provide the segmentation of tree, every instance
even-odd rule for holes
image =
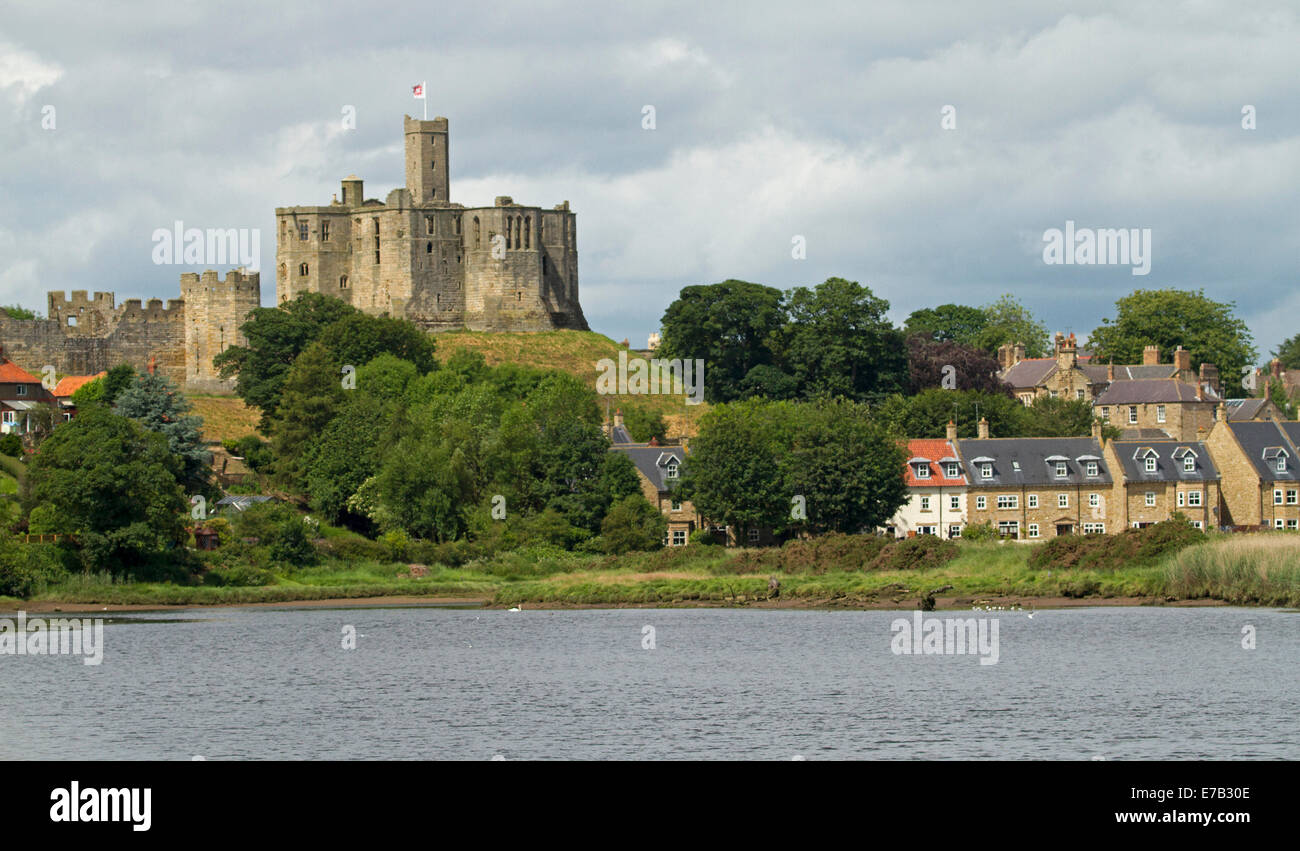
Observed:
[[[237,377],[235,391],[246,404],[261,409],[260,429],[266,434],[277,411],[286,377],[296,358],[320,333],[326,326],[358,311],[343,301],[317,293],[303,293],[296,299],[274,308],[257,308],[250,312],[250,317],[239,329],[248,341],[248,346],[232,346],[216,356],[213,362],[223,378]]]
[[[163,435],[167,440],[169,449],[181,460],[182,468],[181,483],[190,494],[212,495],[210,474],[212,455],[206,448],[201,432],[203,422],[201,418],[190,414],[192,406],[170,379],[160,374],[145,374],[141,375],[117,396],[113,410],[117,415],[131,418],[148,430]]]
[[[988,393],[1012,396],[1011,389],[998,378],[999,363],[982,350],[953,341],[935,342],[924,333],[914,333],[907,340],[909,391],[914,394],[924,389],[939,387],[945,389],[978,390]]]
[[[436,368],[434,357],[435,344],[433,337],[408,320],[356,312],[344,316],[323,327],[317,338],[337,364],[359,367],[384,354],[388,354],[412,364],[420,375]]]
[[[1145,345],[1158,345],[1162,351],[1171,351],[1181,346],[1189,352],[1193,364],[1212,363],[1218,368],[1222,385],[1229,396],[1242,396],[1243,367],[1253,364],[1257,356],[1252,337],[1244,321],[1234,315],[1234,302],[1214,302],[1205,296],[1204,291],[1164,290],[1139,290],[1116,301],[1117,314],[1115,319],[1103,318],[1103,324],[1093,331],[1089,341],[1094,350],[1094,362],[1141,363]]]
[[[974,345],[979,334],[989,325],[990,315],[986,309],[964,305],[946,304],[933,308],[923,308],[912,312],[905,322],[904,331],[909,337],[919,332],[935,342],[953,342],[968,346]]]
[[[870,420],[864,405],[845,401],[824,401],[804,407],[797,421],[789,450],[781,455],[787,494],[802,496],[807,523],[788,522],[784,525],[802,526],[817,533],[832,531],[849,533],[875,529],[885,523],[907,499],[904,472],[906,455],[901,446],[884,428]]]
[[[332,361],[324,346],[313,342],[295,361],[282,382],[283,389],[270,430],[276,479],[286,488],[301,493],[306,485],[303,460],[308,450],[324,431],[343,402],[344,396],[337,363]]]
[[[1091,404],[1083,399],[1068,399],[1044,395],[1036,398],[1030,407],[1024,408],[1020,429],[1015,436],[1028,437],[1077,437],[1090,435],[1095,416]],[[1118,436],[1120,430],[1114,429],[1114,436]]]
[[[367,479],[375,473],[378,463],[378,450],[383,429],[375,427],[383,421],[378,405],[372,396],[358,392],[349,396],[336,415],[332,417],[316,439],[306,447],[302,460],[305,485],[312,507],[332,523],[349,519],[348,501]]]
[[[989,393],[977,391],[926,389],[911,397],[893,396],[875,408],[875,417],[899,439],[936,439],[946,437],[946,425],[950,420],[956,423],[959,438],[977,438],[979,420],[986,417],[990,424],[990,435],[994,437],[1020,437],[1024,419],[1025,406],[1003,393]]]
[[[742,398],[748,398],[758,396],[773,400],[784,400],[797,398],[799,391],[799,381],[776,366],[765,364],[760,364],[749,371],[741,382],[740,391]]]
[[[907,383],[907,363],[903,336],[885,317],[890,304],[856,282],[838,278],[830,278],[813,289],[801,287],[792,290],[787,300],[791,324],[782,334],[785,357],[791,373],[798,381],[804,397],[837,396],[858,400],[871,399],[902,390]]]
[[[72,395],[72,402],[79,409],[91,404],[101,403],[111,407],[121,392],[134,383],[137,376],[135,369],[131,365],[123,363],[115,366],[108,370],[106,375],[83,384]]]
[[[710,402],[731,400],[742,397],[741,382],[755,366],[775,363],[773,339],[785,321],[781,290],[735,279],[716,284],[685,287],[662,317],[662,343],[657,353],[660,358],[703,359],[705,366],[705,397]]]
[[[1280,378],[1270,376],[1268,383],[1269,397],[1279,410],[1283,419],[1290,420],[1296,419],[1296,406],[1287,391],[1286,386]]]
[[[1046,326],[1035,318],[1023,305],[1010,294],[1004,294],[995,302],[983,308],[987,318],[987,325],[975,335],[972,344],[994,356],[1002,344],[1025,344],[1026,356],[1032,358],[1045,357],[1049,349],[1049,336]]]
[[[92,406],[53,432],[30,462],[29,474],[30,490],[29,513],[39,505],[48,525],[34,530],[76,535],[86,567],[121,573],[139,572],[162,556],[181,550],[188,536],[182,519],[188,506],[178,480],[183,474],[180,459],[171,452],[165,436],[148,431],[132,419],[115,415],[105,407]]]
[[[637,404],[623,403],[621,407],[623,415],[624,425],[632,439],[637,442],[648,442],[652,436],[663,440],[667,435],[667,426],[661,412],[653,410],[647,406]]]
[[[605,552],[612,554],[660,549],[667,526],[667,519],[639,493],[629,496],[615,504],[603,520],[601,526],[601,538]]]
[[[1272,356],[1280,360],[1283,368],[1287,370],[1300,369],[1300,333],[1285,340],[1272,352]]]
[[[10,318],[17,320],[31,320],[40,319],[39,314],[32,310],[14,304],[0,307],[0,310]]]

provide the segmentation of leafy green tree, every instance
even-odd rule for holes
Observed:
[[[188,536],[183,522],[188,504],[178,480],[184,475],[180,459],[170,450],[165,436],[149,431],[130,418],[121,417],[100,406],[92,406],[50,434],[30,463],[28,478],[32,489],[28,510],[41,506],[49,527],[39,530],[76,535],[86,567],[121,573],[138,572],[163,556],[182,549]]]
[[[1004,294],[995,302],[983,308],[987,318],[987,325],[969,342],[994,356],[1000,346],[1007,343],[1025,345],[1026,356],[1032,358],[1045,357],[1050,348],[1049,334],[1046,326],[1034,317],[1031,312],[1010,294]]]
[[[1159,290],[1139,290],[1116,301],[1117,314],[1115,319],[1103,318],[1103,324],[1091,333],[1089,341],[1094,350],[1096,362],[1141,363],[1145,345],[1158,345],[1162,351],[1172,351],[1180,346],[1189,351],[1193,364],[1212,363],[1218,368],[1223,386],[1229,396],[1243,396],[1242,368],[1254,362],[1257,355],[1252,336],[1244,321],[1234,315],[1234,302],[1215,302],[1205,296],[1203,290],[1194,291],[1163,289]]]
[[[848,533],[874,529],[883,525],[907,499],[904,477],[905,454],[900,443],[881,426],[871,421],[864,405],[845,401],[834,401],[805,406],[795,428],[791,445],[781,456],[787,494],[802,496],[806,522],[786,523],[819,533],[834,531]]]
[[[785,357],[791,373],[798,381],[805,396],[840,396],[857,400],[871,399],[904,389],[907,381],[907,363],[903,335],[886,319],[889,303],[858,283],[840,278],[831,278],[812,289],[801,287],[792,290],[788,299],[790,323],[783,335]]]
[[[799,383],[797,379],[776,366],[764,364],[751,368],[742,381],[740,387],[741,397],[746,398],[758,396],[773,400],[787,400],[797,398],[799,393]]]
[[[660,358],[703,359],[705,367],[705,397],[709,402],[730,400],[741,397],[741,383],[755,366],[774,363],[773,338],[785,322],[782,292],[775,288],[737,280],[730,280],[717,284],[685,287],[662,317],[662,342],[657,354]]]
[[[641,442],[648,442],[652,436],[662,440],[667,437],[667,426],[661,413],[643,405],[623,403],[621,409],[623,413],[625,427],[634,441]]]
[[[1300,333],[1284,340],[1272,353],[1273,357],[1279,359],[1283,368],[1287,370],[1300,369]]]
[[[632,551],[645,551],[660,549],[667,526],[667,519],[639,493],[627,497],[614,505],[601,523],[601,539],[606,553],[620,554]]]
[[[271,427],[271,443],[275,458],[275,476],[283,486],[300,494],[306,485],[303,460],[307,452],[328,426],[344,399],[339,369],[323,345],[313,342],[296,360],[284,378],[282,394]]]
[[[1021,436],[1026,408],[1021,403],[1001,393],[996,394],[974,391],[927,389],[911,397],[894,395],[875,408],[875,417],[900,439],[935,439],[945,437],[947,422],[955,421],[959,438],[976,438],[978,419],[988,418],[991,437],[1008,437]]]
[[[9,432],[0,437],[0,453],[12,457],[17,458],[23,456],[23,447],[21,439],[16,434]]]
[[[357,518],[346,509],[348,501],[367,479],[375,473],[378,465],[378,454],[383,429],[375,427],[382,421],[379,405],[371,395],[358,393],[350,395],[320,433],[305,449],[302,460],[306,488],[312,507],[333,524],[343,520],[355,526]]]
[[[357,388],[376,400],[405,400],[408,388],[421,376],[417,366],[390,353],[384,352],[364,363],[357,370],[356,381]]]
[[[34,320],[41,317],[34,311],[14,304],[0,307],[0,309],[12,319],[21,320]]]
[[[250,318],[239,328],[248,341],[248,346],[231,346],[213,359],[223,378],[237,377],[235,391],[245,403],[261,410],[260,429],[266,434],[277,411],[286,377],[299,354],[331,323],[358,312],[343,301],[317,293],[303,293],[296,299],[274,308],[257,308],[250,312]]]
[[[1092,407],[1087,401],[1080,399],[1067,399],[1049,396],[1038,396],[1030,407],[1024,408],[1019,431],[1015,436],[1028,437],[1077,437],[1090,435],[1095,417]],[[1120,430],[1116,429],[1113,436],[1118,436]]]
[[[113,411],[118,415],[131,418],[148,430],[163,435],[167,440],[169,449],[180,458],[182,465],[181,485],[191,494],[213,495],[211,480],[212,453],[207,450],[201,432],[203,422],[200,417],[190,414],[193,406],[180,392],[175,383],[163,375],[146,373],[138,376],[136,380],[117,395]]]
[[[384,354],[392,355],[413,365],[420,375],[435,369],[434,351],[435,345],[433,337],[408,320],[355,312],[337,319],[321,329],[318,339],[336,363],[358,367]]]
[[[1283,418],[1287,420],[1296,420],[1296,405],[1287,392],[1285,385],[1280,378],[1273,377],[1269,379],[1269,398],[1278,408]]]
[[[123,363],[110,368],[104,376],[89,381],[76,390],[71,397],[74,404],[78,409],[90,404],[102,403],[111,406],[115,403],[118,395],[134,383],[138,375],[131,365]]]
[[[986,309],[963,305],[945,304],[936,307],[919,309],[911,313],[905,322],[904,331],[906,335],[923,334],[933,342],[951,342],[973,347],[980,334],[989,326],[990,314]]]

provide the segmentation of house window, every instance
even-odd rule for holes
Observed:
[[[948,463],[945,468],[945,475],[949,478],[958,478],[960,475],[960,469],[958,464],[954,463]]]
[[[987,479],[993,477],[993,468],[991,463],[983,463],[981,466],[981,477]]]
[[[1187,492],[1187,503],[1189,507],[1200,507],[1202,504],[1202,492],[1198,490]]]
[[[920,496],[920,509],[922,512],[926,512],[930,511],[930,496]]]
[[[1098,463],[1093,461],[1086,462],[1086,475],[1090,477],[1094,477],[1098,475],[1099,468],[1098,467]]]
[[[1149,491],[1145,493],[1145,506],[1150,507],[1154,507],[1156,504],[1156,493]]]
[[[1177,506],[1182,508],[1185,504],[1185,493],[1180,491],[1177,495]]]
[[[1153,456],[1149,456],[1144,459],[1144,468],[1145,472],[1153,473],[1157,471],[1157,459]]]
[[[670,460],[666,466],[665,478],[674,479],[678,478],[678,465],[676,460]]]
[[[1085,391],[1081,389],[1077,389],[1075,399],[1080,400],[1084,399]]]
[[[1088,501],[1089,507],[1094,508],[1100,507],[1100,494],[1093,493],[1088,495]]]
[[[23,384],[17,384],[16,387],[16,395],[21,396],[27,395],[27,386]]]
[[[15,412],[11,411],[3,411],[3,424],[12,425],[16,423]]]
[[[959,496],[953,495],[950,498],[950,510],[955,512],[960,510],[960,500]]]
[[[1039,525],[1035,523],[1032,523],[1027,525],[1027,538],[1035,539],[1039,537]]]
[[[1032,509],[1039,507],[1039,496],[1036,494],[1029,494],[1027,497],[1027,507]]]
[[[997,498],[997,507],[1002,510],[1015,509],[1019,508],[1018,495],[999,495]]]
[[[1110,407],[1102,407],[1102,419],[1108,423],[1110,419]]]
[[[979,510],[985,510],[987,506],[987,497],[982,495],[976,497],[976,508]]]
[[[1280,489],[1275,489],[1273,493],[1273,505],[1283,505],[1283,491]]]
[[[1129,406],[1128,411],[1128,420],[1129,424],[1137,424],[1138,420],[1138,410],[1137,406]]]
[[[1162,423],[1166,422],[1166,407],[1163,405],[1157,405],[1157,414],[1156,418],[1158,423]]]
[[[1202,522],[1203,521],[1195,520],[1190,523],[1195,528],[1200,529],[1204,528]]]
[[[1283,529],[1285,525],[1285,520],[1278,518],[1280,519],[1275,519],[1274,524],[1275,529]]]
[[[1061,478],[1066,477],[1068,472],[1067,463],[1059,461],[1055,463],[1055,473],[1056,477]]]
[[[1297,505],[1297,489],[1288,489],[1286,492],[1286,504],[1291,505]]]
[[[682,502],[676,498],[671,501],[671,511],[682,511]]]
[[[1290,519],[1286,521],[1287,523],[1287,529],[1293,531],[1297,530],[1298,526],[1298,521],[1295,519]]]
[[[957,539],[961,538],[961,526],[956,524],[948,526],[948,537],[951,539]]]
[[[324,242],[329,241],[330,233],[330,224],[328,220],[322,220],[320,227],[321,241]]]
[[[1105,527],[1104,523],[1084,523],[1083,528],[1084,534],[1105,534]]]
[[[1287,469],[1286,460],[1286,456],[1279,456],[1276,461],[1275,468],[1276,472],[1285,473]]]
[[[932,525],[921,525],[916,528],[917,536],[927,535],[932,536],[936,535],[936,526]]]
[[[1064,493],[1058,495],[1058,508],[1069,508],[1069,495]]]
[[[1019,526],[1018,521],[1000,521],[998,525],[999,536],[1013,538],[1018,538],[1019,534]]]
[[[1190,454],[1183,457],[1183,472],[1195,472],[1195,457]]]
[[[687,531],[678,529],[672,531],[672,546],[685,546],[687,543]]]
[[[747,530],[747,538],[749,543],[758,543],[760,538],[760,533],[758,528],[751,528]]]
[[[916,478],[921,479],[926,479],[930,477],[930,472],[928,464],[916,464]]]

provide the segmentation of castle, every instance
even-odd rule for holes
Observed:
[[[362,180],[351,175],[342,181],[341,194],[328,205],[277,208],[276,290],[279,304],[311,291],[336,297],[365,312],[407,318],[426,330],[540,331],[559,328],[588,329],[578,299],[576,218],[567,201],[550,210],[517,204],[509,197],[498,197],[493,207],[466,208],[449,200],[447,119],[419,120],[404,117],[406,186],[391,191],[384,202],[364,198]],[[260,306],[260,274],[232,269],[223,280],[212,270],[181,275],[180,299],[128,300],[118,307],[112,292],[49,292],[47,319],[17,320],[0,308],[0,344],[6,357],[33,373],[51,364],[59,374],[93,374],[125,361],[141,371],[152,366],[191,392],[229,393],[234,381],[221,379],[211,360],[231,345],[247,344],[239,329],[250,311]]]
[[[363,181],[354,175],[341,180],[341,193],[328,205],[277,208],[276,287],[280,303],[307,291],[335,296],[366,312],[405,317],[426,330],[538,331],[559,328],[588,329],[578,299],[576,218],[566,201],[549,210],[517,204],[508,196],[497,197],[493,207],[465,207],[450,201],[448,169],[448,121],[441,117],[426,121],[404,116],[406,187],[392,190],[384,202],[364,198]]]

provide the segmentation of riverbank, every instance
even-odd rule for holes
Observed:
[[[1102,568],[1067,566],[1032,557],[1042,546],[964,542],[943,560],[922,560],[902,569],[873,569],[854,562],[850,551],[804,553],[790,547],[779,550],[726,550],[716,547],[686,547],[614,557],[546,554],[528,558],[515,551],[457,568],[434,566],[420,577],[398,565],[340,562],[275,576],[273,585],[220,586],[122,582],[84,575],[25,599],[0,598],[0,612],[127,611],[240,606],[464,605],[493,607],[582,608],[723,607],[914,610],[930,595],[939,609],[1179,605],[1300,606],[1300,537],[1284,533],[1212,539],[1149,562]]]

